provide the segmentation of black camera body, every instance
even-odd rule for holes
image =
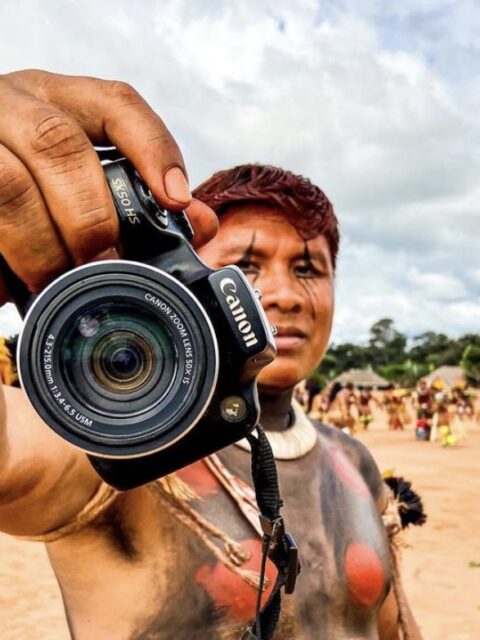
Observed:
[[[107,483],[120,490],[134,489],[244,438],[258,423],[260,410],[255,379],[262,368],[273,360],[275,353],[273,335],[254,289],[235,265],[212,271],[199,259],[190,242],[193,232],[184,212],[169,212],[159,206],[137,172],[126,159],[115,156],[103,166],[120,221],[124,260],[95,262],[73,269],[53,282],[38,296],[27,295],[21,287],[11,287],[16,303],[25,320],[18,347],[18,367],[21,383],[35,410],[55,432],[87,454],[94,468]]]

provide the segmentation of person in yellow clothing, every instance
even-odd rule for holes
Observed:
[[[3,383],[10,386],[14,386],[18,381],[18,377],[12,354],[12,350],[13,341],[0,337],[0,378]]]

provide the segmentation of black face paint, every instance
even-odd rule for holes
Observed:
[[[305,292],[310,304],[310,313],[313,319],[316,320],[316,312],[315,297],[316,297],[314,284],[313,283],[313,278],[306,278],[298,280]],[[308,247],[307,240],[304,243],[304,255],[303,253],[304,266],[309,268],[314,272],[315,270]]]
[[[254,247],[256,235],[256,231],[254,231],[252,237],[251,241],[249,245],[241,257],[237,262],[237,265],[241,268],[241,265],[248,266],[251,262],[252,255],[254,251]],[[254,285],[260,274],[256,273],[253,277],[251,281]]]
[[[253,254],[254,246],[256,235],[256,231],[254,231],[252,235],[252,237],[251,241],[249,245],[242,256],[241,260],[246,262],[250,262],[252,254]]]

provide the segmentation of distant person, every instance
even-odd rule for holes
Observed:
[[[443,447],[450,447],[456,445],[458,440],[452,429],[452,421],[453,417],[450,410],[451,402],[451,397],[447,390],[443,387],[442,389],[438,389],[434,394],[433,414],[432,423],[432,430],[429,438],[433,441],[436,439],[435,430],[440,435],[440,442]]]
[[[309,395],[307,390],[305,386],[305,381],[301,381],[298,385],[295,386],[293,393],[293,397],[298,403],[306,413],[308,413]]]
[[[418,440],[430,440],[432,426],[434,391],[425,379],[421,379],[418,383],[413,398],[414,406],[416,410],[417,419],[416,424],[416,435]]]
[[[456,410],[456,414],[459,420],[464,421],[473,419],[474,416],[473,395],[464,384],[458,383],[452,390],[452,397]]]
[[[373,420],[373,413],[372,406],[375,402],[370,388],[366,387],[362,389],[358,395],[357,399],[358,415],[359,427],[361,431],[365,430],[366,431]]]
[[[312,409],[313,398],[321,392],[321,386],[318,381],[312,378],[308,378],[305,382],[305,388],[307,392],[308,396],[306,404],[306,413],[309,414]]]
[[[326,423],[331,425],[348,433],[354,432],[355,419],[352,410],[355,403],[355,399],[353,391],[353,383],[348,383],[344,386],[338,381],[332,385],[327,398],[327,408],[324,417]]]
[[[390,430],[404,430],[404,427],[406,419],[406,409],[405,405],[404,394],[400,392],[393,385],[386,389],[383,395],[383,402],[388,418],[388,426]]]
[[[15,367],[12,360],[12,355],[15,351],[15,346],[14,341],[0,337],[0,381],[3,380],[8,385],[13,386],[18,383],[18,378]]]

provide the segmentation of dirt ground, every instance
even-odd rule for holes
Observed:
[[[413,487],[422,497],[428,518],[427,523],[421,527],[411,527],[404,535],[404,542],[409,545],[403,552],[402,575],[408,598],[426,640],[480,640],[480,428],[470,424],[465,441],[455,447],[444,449],[437,443],[416,442],[413,438],[413,431],[395,432],[376,430],[361,437],[370,449],[382,471],[391,468],[413,482]]]
[[[480,514],[479,506],[480,490],[480,426],[470,426],[466,440],[455,448],[444,449],[437,443],[415,442],[412,428],[402,432],[388,432],[382,423],[359,437],[369,446],[382,470],[393,468],[401,475],[412,481],[416,490],[422,495],[428,516],[427,525],[409,530],[405,536],[406,547],[403,553],[403,573],[405,588],[426,640],[478,640],[480,636]],[[0,533],[0,640],[66,640],[70,638],[64,618],[61,596],[42,544],[19,541]]]

